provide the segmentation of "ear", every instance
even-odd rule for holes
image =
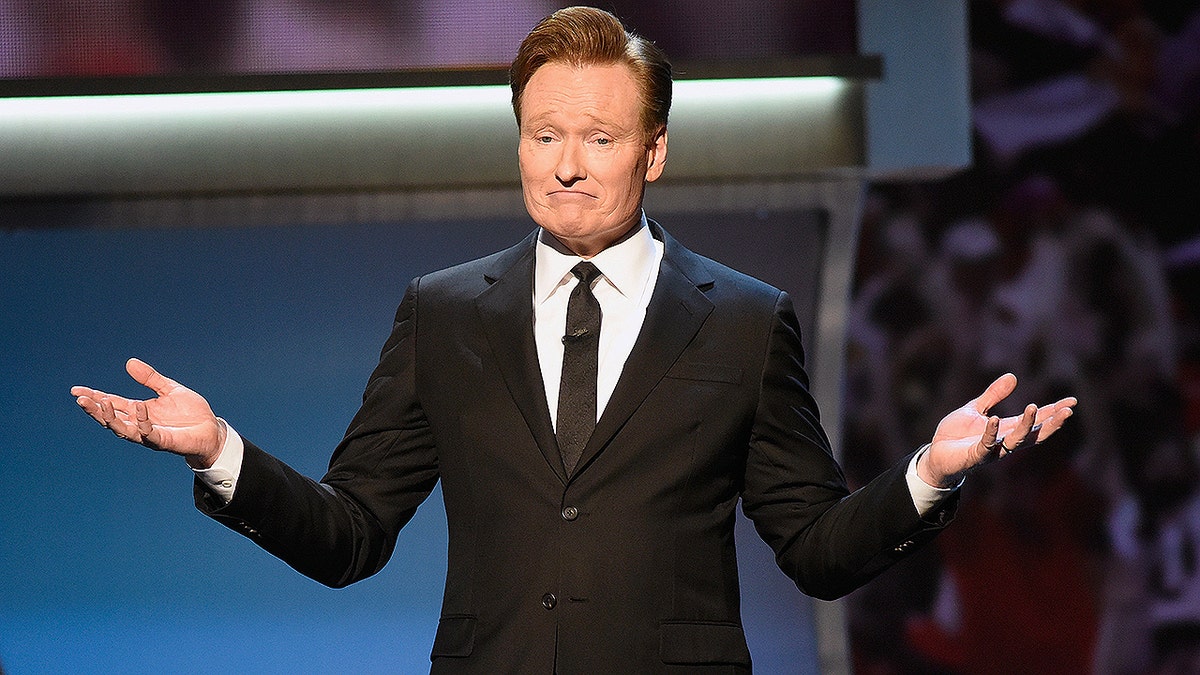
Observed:
[[[664,125],[655,135],[647,146],[647,167],[646,182],[652,182],[661,176],[664,169],[665,162],[667,157],[667,129]]]

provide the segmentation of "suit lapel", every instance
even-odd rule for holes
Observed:
[[[644,323],[611,397],[592,436],[583,451],[575,475],[585,470],[587,466],[621,429],[674,363],[699,330],[714,307],[703,292],[712,286],[713,278],[700,257],[683,247],[651,220],[652,233],[664,242],[664,255]]]
[[[534,252],[537,230],[519,244],[499,254],[494,263],[485,274],[485,279],[490,285],[476,298],[476,307],[486,336],[508,390],[526,422],[535,442],[551,469],[565,482],[566,478],[550,419],[534,338],[532,309]]]

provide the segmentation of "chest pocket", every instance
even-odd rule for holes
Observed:
[[[679,361],[673,365],[665,376],[669,378],[709,382],[718,382],[732,384],[740,384],[742,379],[742,369],[737,367],[723,364],[683,361]]]

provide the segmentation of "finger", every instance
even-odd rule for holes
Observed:
[[[1038,408],[1032,404],[1030,404],[1018,414],[1002,418],[1001,423],[1001,438],[1007,437],[1019,430],[1022,425],[1029,421],[1031,427],[1037,423],[1039,414],[1043,414],[1047,411]],[[1032,418],[1029,417],[1032,410]]]
[[[996,416],[992,416],[988,420],[983,433],[980,439],[980,443],[984,457],[995,453],[998,447],[998,438],[1000,427],[1000,418]]]
[[[100,416],[100,406],[97,400],[87,395],[78,395],[76,399],[77,405],[87,414],[98,422],[102,423]]]
[[[71,394],[76,397],[76,403],[83,411],[103,426],[107,426],[103,418],[100,402],[109,396],[104,392],[81,386],[73,386],[71,389]]]
[[[1063,426],[1066,420],[1074,414],[1073,408],[1067,407],[1055,412],[1042,424],[1038,434],[1037,442],[1042,442],[1048,438]]]
[[[106,397],[99,402],[100,410],[100,423],[120,438],[134,442],[140,442],[141,436],[137,429],[136,425],[130,422],[130,416],[126,410],[119,409],[114,405],[115,397]]]
[[[75,385],[71,387],[70,392],[72,396],[79,397],[87,397],[95,401],[109,395],[105,392],[88,387]]]
[[[153,447],[157,447],[158,433],[149,419],[149,414],[147,405],[143,402],[138,402],[135,407],[135,415],[134,424],[137,430],[142,443]]]
[[[113,415],[122,417],[128,419],[133,417],[135,406],[138,401],[118,396],[96,392],[99,395],[94,397],[88,397],[100,404],[112,412]]]
[[[127,361],[126,368],[129,375],[137,382],[149,388],[159,395],[165,395],[175,388],[180,386],[178,382],[164,376],[151,366],[137,358],[132,358]]]
[[[1017,419],[1011,430],[1002,437],[999,449],[1004,452],[1013,452],[1024,444],[1034,428],[1038,407],[1033,404],[1029,404]]]
[[[107,397],[98,400],[99,414],[99,419],[102,425],[108,427],[111,423],[115,421],[115,410],[111,399]]]
[[[1006,398],[1016,389],[1017,379],[1012,373],[1006,373],[992,382],[982,394],[972,402],[972,406],[981,415],[987,414],[990,409]]]
[[[1078,401],[1073,397],[1068,397],[1047,405],[1042,406],[1038,409],[1037,416],[1039,421],[1062,410],[1074,407]]]
[[[121,422],[117,419],[115,409],[111,398],[106,397],[99,401],[99,415],[98,419],[103,426],[109,429],[119,436],[121,435]]]
[[[1068,397],[1041,407],[1037,410],[1036,421],[1039,428],[1038,442],[1045,439],[1062,425],[1066,418],[1070,416],[1072,410],[1078,401],[1073,397]]]
[[[129,399],[86,387],[76,386],[71,389],[72,395],[76,396],[76,401],[82,406],[81,399],[91,402],[98,406],[101,401],[108,401],[117,409],[132,409],[132,403]]]

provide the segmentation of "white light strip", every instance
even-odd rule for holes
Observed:
[[[46,97],[0,99],[0,119],[89,117],[181,115],[192,116],[206,112],[222,114],[238,112],[289,111],[298,112],[338,110],[360,112],[383,108],[396,110],[421,109],[437,106],[449,109],[477,109],[508,105],[509,89],[505,86],[444,87],[208,93],[154,94]]]
[[[134,117],[169,115],[197,116],[210,112],[218,114],[291,111],[298,112],[339,110],[363,112],[381,108],[399,111],[444,107],[447,111],[492,109],[509,105],[510,89],[504,85],[472,86],[211,93],[155,94],[11,98],[0,98],[0,120],[16,124],[22,120],[85,118]],[[729,102],[824,98],[836,94],[847,85],[843,79],[831,77],[682,80],[674,84],[674,98],[681,102]]]
[[[507,85],[480,86],[9,98],[0,102],[0,195],[37,195],[378,188],[514,184],[515,180],[515,128]],[[672,112],[672,179],[709,180],[723,176],[788,175],[821,168],[854,166],[861,159],[860,116],[853,82],[830,77],[688,80],[675,82]]]
[[[846,80],[834,77],[808,77],[804,78],[751,78],[678,81],[674,83],[674,97],[676,101],[736,101],[749,99],[758,101],[771,100],[804,100],[816,98],[821,99],[836,95],[848,85]]]

